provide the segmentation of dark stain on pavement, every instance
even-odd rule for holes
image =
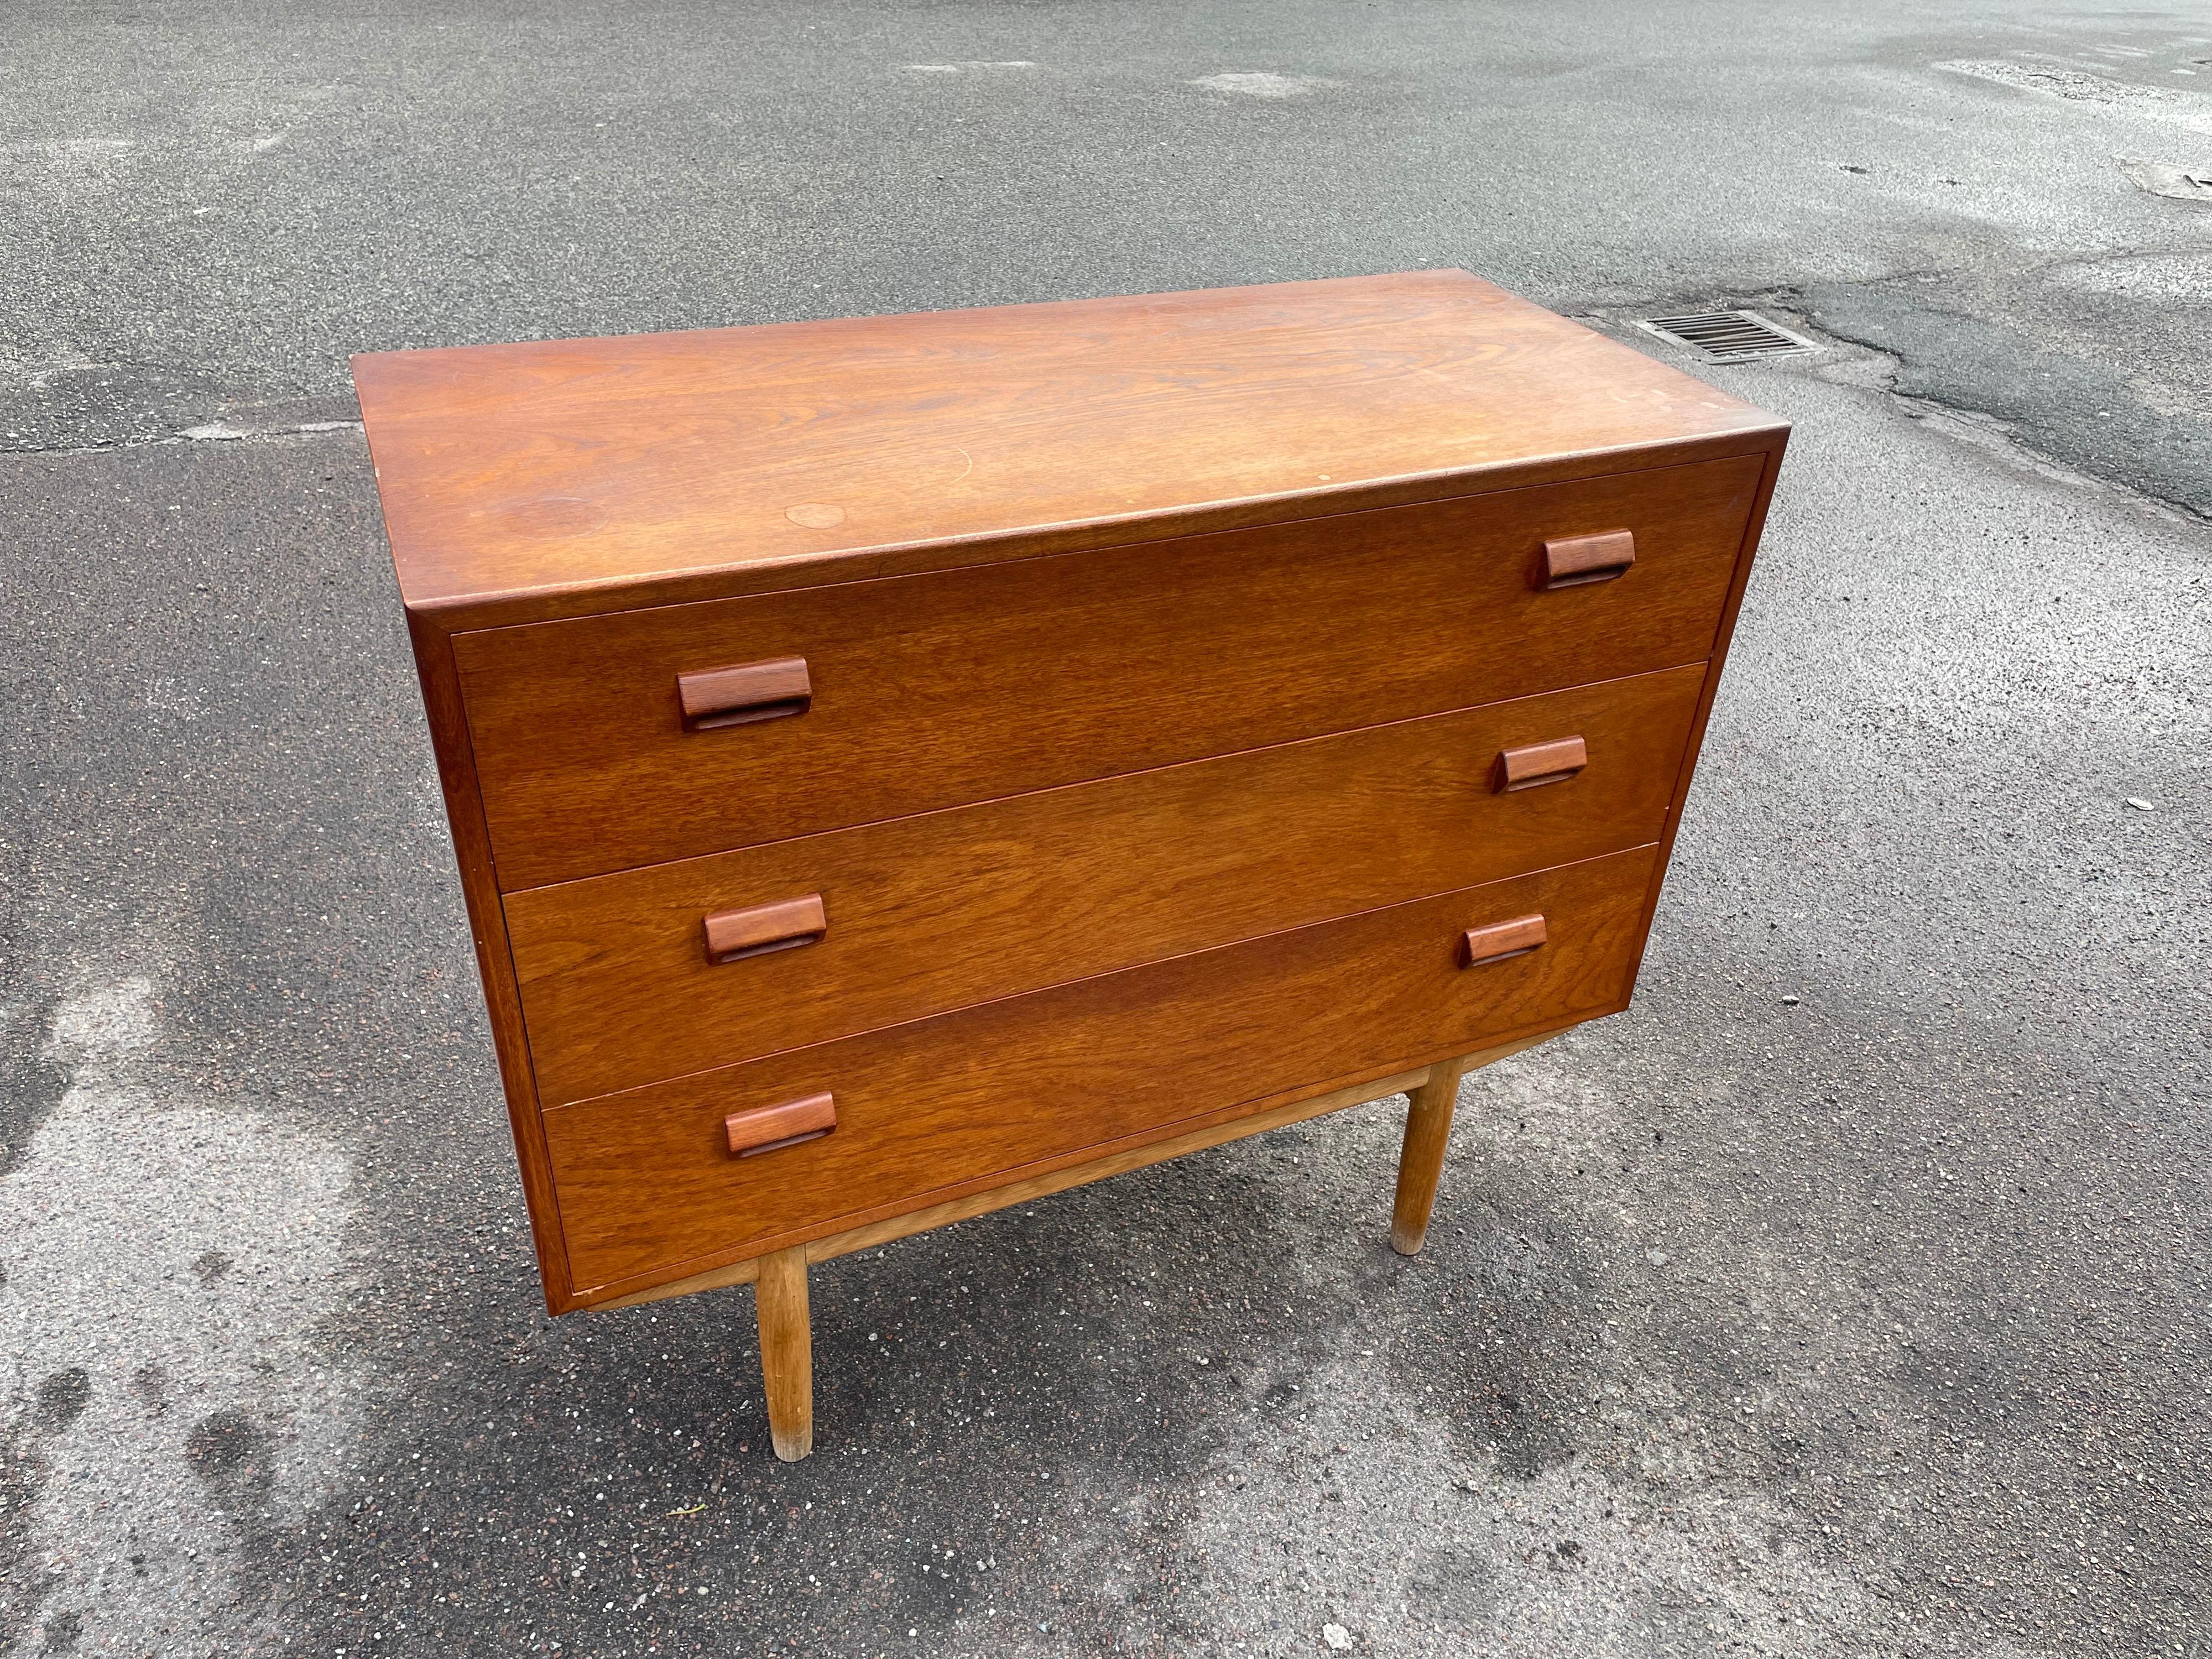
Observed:
[[[71,1079],[67,1067],[45,1053],[58,1000],[52,997],[14,1006],[0,1003],[0,1176],[18,1167],[32,1139],[66,1094]],[[9,953],[11,943],[6,933],[21,922],[0,923],[0,957]]]
[[[88,1373],[81,1367],[70,1367],[47,1376],[39,1386],[33,1421],[44,1431],[58,1431],[71,1425],[89,1403],[93,1389]]]

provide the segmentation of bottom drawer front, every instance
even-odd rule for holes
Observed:
[[[544,1113],[574,1283],[592,1289],[705,1267],[927,1204],[1035,1165],[1304,1087],[1346,1082],[1619,1009],[1627,1000],[1656,849],[1650,847],[1152,964]],[[834,1132],[759,1157],[733,1158],[725,1125],[731,1114],[826,1091],[836,1101]],[[1536,914],[1547,921],[1541,947],[1468,967],[1468,933]]]

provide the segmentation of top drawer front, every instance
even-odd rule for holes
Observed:
[[[501,886],[512,890],[1698,661],[1710,653],[1764,459],[1757,456],[1121,549],[461,635],[453,641]],[[687,731],[678,677],[804,658],[811,700],[790,717]],[[1529,572],[1543,541],[1624,529],[1634,532],[1636,562],[1622,580],[1537,592]]]

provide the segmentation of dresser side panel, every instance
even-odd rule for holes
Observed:
[[[1743,602],[1787,443],[1787,428],[1778,434],[1768,453],[1746,525],[1735,567],[1716,632],[1705,678],[1693,715],[1689,737],[1655,862],[1629,981],[1632,993],[1649,939],[1715,701],[1722,682],[1726,657]]]
[[[557,1314],[574,1308],[568,1261],[512,957],[449,636],[431,620],[410,612],[409,629],[435,756],[545,1296],[550,1311]]]

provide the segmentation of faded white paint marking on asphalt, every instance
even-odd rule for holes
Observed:
[[[1337,87],[1343,83],[1328,77],[1279,75],[1269,72],[1226,72],[1194,79],[1189,84],[1224,93],[1269,100],[1281,100],[1306,96],[1317,90]]]
[[[204,693],[198,688],[185,684],[169,676],[155,676],[148,684],[145,698],[149,724],[156,727],[190,722],[201,718],[205,713]]]
[[[160,1034],[153,985],[136,977],[84,992],[57,1011],[47,1054],[72,1073],[71,1086],[0,1187],[0,1330],[15,1443],[29,1450],[42,1470],[28,1524],[45,1591],[33,1644],[76,1626],[76,1650],[194,1659],[266,1645],[276,1610],[258,1606],[236,1568],[242,1550],[302,1516],[326,1492],[351,1443],[360,1406],[357,1373],[317,1343],[316,1328],[339,1292],[350,1167],[342,1154],[256,1115],[165,1097],[139,1073]]]
[[[2114,158],[2124,173],[2140,188],[2149,193],[2179,200],[2212,202],[2212,162],[2192,169],[2148,160],[2118,156]]]

